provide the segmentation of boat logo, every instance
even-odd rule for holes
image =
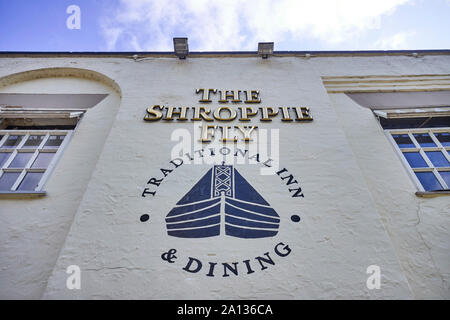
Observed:
[[[165,230],[160,230],[166,232],[168,237],[174,240],[163,244],[177,244],[182,246],[186,245],[182,240],[186,239],[199,240],[203,243],[213,237],[217,237],[230,243],[235,243],[235,239],[243,239],[252,244],[245,249],[245,253],[253,255],[245,258],[234,258],[227,256],[227,249],[216,258],[216,253],[220,251],[220,241],[213,244],[210,251],[205,255],[194,257],[190,251],[180,250],[171,246],[162,249],[159,253],[162,261],[179,268],[190,274],[203,274],[210,278],[220,275],[226,277],[252,274],[258,270],[263,271],[283,260],[291,254],[292,249],[287,242],[279,239],[280,221],[286,215],[286,211],[280,215],[244,177],[234,165],[227,165],[223,161],[221,165],[211,165],[191,188],[174,206],[162,211],[165,215],[160,221],[165,223]],[[142,198],[153,199],[166,177],[180,170],[188,160],[194,160],[188,153],[185,158],[175,158],[170,160],[168,164],[158,170],[159,174],[148,179],[147,185],[142,192]],[[305,198],[298,179],[285,167],[274,173],[286,188],[291,199],[299,200]],[[260,154],[248,155],[248,150],[234,153],[235,157],[243,155],[266,167],[271,167],[271,159],[260,159]],[[259,253],[253,251],[261,244],[267,244],[267,241],[256,241],[262,239],[274,242],[272,247]],[[144,223],[152,221],[149,214],[145,213],[140,216],[140,221]],[[294,213],[290,219],[295,225],[300,221],[300,216]],[[283,222],[283,227],[292,230],[293,225],[288,225],[286,218]],[[221,258],[221,254],[225,254],[226,258]],[[197,154],[203,154],[203,150]]]
[[[222,234],[233,237],[242,238],[263,238],[275,236],[278,232],[280,220],[279,215],[232,165],[215,165],[193,186],[191,190],[178,201],[175,206],[167,215],[165,220],[168,235],[181,238],[202,238],[218,236]]]

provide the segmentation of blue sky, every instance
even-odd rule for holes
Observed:
[[[275,50],[380,50],[425,49],[450,49],[450,0],[251,0],[101,0],[0,0],[0,51],[172,51],[172,37],[179,36],[188,36],[190,51],[215,51],[256,50],[258,41],[275,41]],[[67,29],[66,22],[70,15],[65,11],[71,4],[80,7],[80,29]]]

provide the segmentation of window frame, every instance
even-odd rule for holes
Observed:
[[[397,154],[412,180],[420,192],[428,193],[441,192],[446,192],[450,190],[450,185],[447,185],[446,183],[439,173],[442,171],[450,171],[450,167],[436,167],[428,157],[425,152],[440,151],[450,163],[450,146],[445,147],[441,143],[435,136],[434,133],[441,133],[443,132],[450,133],[450,127],[440,127],[438,128],[416,128],[394,129],[384,129],[385,134],[393,146]],[[425,190],[415,173],[417,172],[432,172],[443,188],[439,190]],[[412,168],[403,153],[405,152],[419,152],[419,153],[428,166],[423,168]],[[407,134],[409,138],[415,147],[413,148],[400,148],[399,146],[392,136],[395,134]],[[436,146],[437,147],[424,147],[420,146],[419,142],[415,139],[414,134],[422,134],[427,133],[430,137]]]
[[[24,194],[45,193],[44,188],[72,136],[75,129],[69,130],[10,130],[2,129],[0,133],[3,137],[0,141],[0,150],[4,151],[8,150],[12,153],[7,160],[6,160],[0,168],[0,177],[6,172],[21,172],[10,189],[11,190],[0,190],[0,194]],[[34,190],[18,190],[18,188],[23,181],[27,172],[44,172],[37,186]],[[53,157],[45,170],[42,168],[31,168],[32,165],[41,152],[46,153],[54,153]],[[18,153],[34,153],[23,168],[7,168],[15,158]],[[38,146],[30,149],[35,151],[28,151],[22,148],[31,135],[43,135],[44,137]],[[44,147],[51,135],[64,135],[65,137],[60,145],[56,148],[44,148]],[[22,135],[23,137],[19,144],[12,148],[1,148],[11,135]],[[54,150],[57,149],[55,153],[48,150]]]

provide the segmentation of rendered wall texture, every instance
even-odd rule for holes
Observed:
[[[110,94],[93,109],[88,111],[85,118],[80,121],[76,132],[52,174],[45,188],[49,196],[37,199],[1,199],[0,209],[1,229],[1,250],[0,297],[4,299],[35,299],[41,297],[64,242],[99,156],[120,102],[119,96],[110,88],[94,81],[74,78],[45,78],[47,79],[31,80],[0,88],[0,92],[23,93],[104,93]]]
[[[329,94],[323,84],[322,76],[450,74],[450,57],[442,55],[417,59],[403,56],[325,57],[306,59],[294,57],[248,58],[231,57],[189,58],[184,61],[172,58],[152,58],[137,62],[132,59],[72,57],[56,58],[0,58],[0,77],[20,72],[45,68],[74,68],[91,70],[112,81],[102,82],[70,77],[33,80],[1,88],[0,92],[40,93],[42,85],[53,93],[110,93],[106,99],[86,113],[45,188],[49,195],[41,199],[17,200],[0,200],[1,237],[0,250],[0,294],[1,298],[128,299],[380,299],[449,298],[449,227],[450,201],[448,197],[419,198],[414,195],[416,189],[371,111],[358,105],[344,94]],[[261,175],[264,157],[254,164],[229,162],[280,216],[279,232],[273,237],[250,239],[221,235],[208,238],[180,238],[169,236],[166,229],[166,215],[215,164],[188,164],[188,156],[182,156],[183,164],[178,166],[170,163],[175,157],[172,153],[180,138],[172,135],[189,132],[192,136],[199,122],[162,121],[148,122],[143,121],[146,108],[155,104],[177,106],[199,106],[200,95],[195,94],[195,88],[260,90],[261,106],[309,106],[314,122],[281,122],[279,117],[270,122],[260,122],[257,116],[250,122],[261,131],[278,129],[279,149],[279,174]],[[366,268],[371,265],[380,265],[382,277],[380,290],[368,290]],[[81,290],[68,290],[66,267],[77,264],[81,270]],[[305,197],[293,197],[285,178],[290,173],[300,186]],[[163,178],[154,195],[141,196],[150,178]],[[202,262],[199,272],[187,272],[190,257]],[[161,257],[171,249],[177,249],[172,264]],[[257,153],[251,141],[247,146],[249,157]],[[215,109],[221,105],[213,97],[213,102],[205,106]],[[149,221],[140,222],[142,214],[149,214]],[[294,214],[302,217],[298,223],[290,219]],[[244,124],[235,120],[226,124],[231,126]],[[160,168],[168,169],[166,177],[162,175]],[[243,105],[228,103],[231,108]],[[237,267],[237,276],[230,270]],[[267,252],[273,263],[267,262]]]

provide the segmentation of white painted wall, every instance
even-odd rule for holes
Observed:
[[[93,109],[87,111],[84,118],[79,122],[77,129],[45,186],[46,196],[42,198],[30,199],[0,199],[0,259],[1,263],[0,282],[0,299],[19,299],[40,298],[46,286],[63,244],[103,147],[104,142],[111,126],[120,103],[120,99],[117,93],[110,88],[97,82],[83,79],[69,78],[53,78],[32,80],[0,88],[0,92],[9,93],[105,93],[110,94]]]
[[[375,201],[376,207],[389,234],[415,297],[419,299],[448,297],[448,290],[450,265],[449,252],[449,225],[450,200],[448,196],[432,198],[422,198],[415,195],[417,190],[408,173],[403,167],[398,156],[369,109],[363,108],[359,106],[344,94],[338,94],[331,97],[343,128],[372,195]],[[350,112],[355,117],[347,117]],[[361,139],[362,131],[365,138]]]
[[[373,299],[448,298],[449,249],[448,219],[450,198],[419,199],[414,195],[415,189],[369,109],[362,109],[344,95],[328,95],[322,83],[321,76],[449,73],[449,56],[428,56],[423,60],[400,56],[378,57],[338,57],[305,59],[292,57],[250,58],[191,58],[184,61],[170,58],[156,58],[138,62],[123,58],[0,58],[0,76],[33,69],[53,67],[74,67],[96,71],[115,81],[121,90],[122,98],[118,111],[119,96],[113,94],[86,114],[48,184],[48,197],[38,200],[1,200],[0,208],[2,223],[0,294],[7,299],[16,297],[53,299],[96,298],[119,299],[241,299],[335,299],[354,298]],[[175,141],[170,140],[173,130],[183,128],[193,132],[193,123],[147,123],[142,120],[145,108],[153,104],[193,106],[199,104],[194,88],[260,89],[263,106],[309,106],[315,119],[312,123],[281,123],[277,118],[271,123],[252,122],[262,129],[280,129],[280,161],[301,183],[306,198],[290,198],[287,185],[276,175],[259,175],[260,165],[236,165],[239,171],[281,216],[281,226],[277,237],[255,240],[246,240],[222,236],[203,239],[180,239],[167,236],[164,218],[175,204],[212,165],[183,165],[166,177],[154,197],[140,197],[148,179],[159,174],[159,168],[167,167]],[[189,256],[212,262],[235,262],[261,255],[270,251],[276,265],[248,275],[242,270],[239,275],[206,277],[206,264],[199,273],[190,274],[181,269]],[[72,264],[80,265],[83,281],[80,290],[67,290],[65,269]],[[366,268],[373,264],[381,266],[382,282],[380,290],[368,290]],[[281,241],[293,250],[289,256],[282,258],[273,254],[273,247]],[[178,259],[172,264],[162,261],[161,253],[176,247]],[[290,222],[291,214],[300,214],[301,223]],[[145,213],[150,214],[150,220],[143,224],[138,218]],[[84,166],[80,155],[87,152],[91,157]],[[23,84],[29,93],[37,86]],[[370,156],[365,151],[366,147],[374,151]],[[65,87],[55,83],[55,91]],[[209,106],[213,108],[220,105],[214,101]],[[89,84],[85,90],[98,88]]]

